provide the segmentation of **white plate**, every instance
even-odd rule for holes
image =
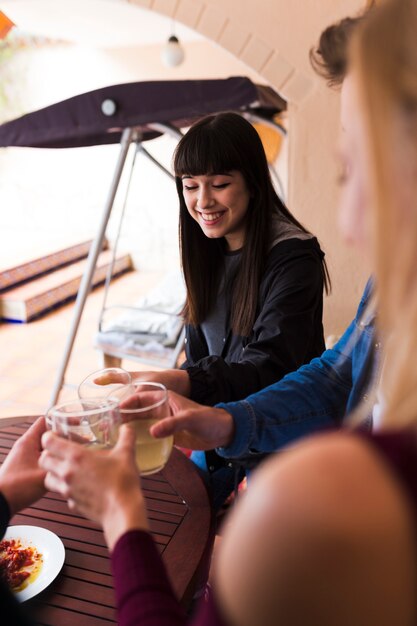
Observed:
[[[22,543],[23,547],[34,547],[42,555],[43,561],[42,567],[39,574],[35,580],[22,590],[15,593],[16,598],[21,602],[33,597],[45,589],[56,577],[62,568],[65,558],[65,549],[61,540],[57,535],[50,531],[40,527],[25,525],[9,526],[3,538],[4,540],[17,539]]]

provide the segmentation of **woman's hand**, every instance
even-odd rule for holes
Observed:
[[[157,382],[163,384],[167,389],[175,392],[185,397],[189,397],[191,390],[190,379],[186,370],[174,369],[169,369],[167,370],[152,372],[130,372],[132,377],[133,382]]]
[[[173,392],[169,392],[169,403],[172,415],[162,420],[153,426],[150,431],[154,437],[159,438],[174,435],[175,443],[179,446],[196,450],[208,450],[218,447],[223,447],[230,444],[234,435],[234,422],[232,416],[224,410],[198,404]]]
[[[41,437],[45,430],[45,422],[44,417],[39,417],[32,425],[14,444],[0,469],[0,489],[9,504],[11,515],[28,506],[45,494],[44,484],[45,472],[39,468],[38,463],[41,452]]]
[[[191,389],[189,376],[186,370],[172,369],[160,371],[144,371],[129,372],[133,382],[155,382],[163,384],[166,388],[184,396],[189,397]],[[99,385],[105,385],[113,383],[123,383],[121,375],[116,372],[107,373],[96,378],[94,382]]]
[[[43,451],[40,460],[40,466],[47,472],[45,482],[47,488],[60,494],[67,498],[69,507],[80,512],[88,518],[102,525],[107,543],[111,550],[120,536],[130,529],[147,529],[148,525],[144,498],[141,490],[139,473],[136,465],[134,448],[135,440],[135,432],[127,425],[123,425],[120,429],[119,439],[112,451],[91,449],[61,438],[48,431],[42,438]]]

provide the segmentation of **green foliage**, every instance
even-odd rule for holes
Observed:
[[[22,46],[21,41],[9,36],[0,42],[0,123],[4,121],[5,116],[8,117],[8,109],[10,106],[10,86],[16,77],[11,72],[7,70],[7,65],[13,58],[16,53]]]
[[[7,40],[0,41],[0,110],[6,108],[8,103],[8,98],[7,96],[5,83],[4,74],[1,70],[7,61],[10,60],[13,55],[13,48]]]

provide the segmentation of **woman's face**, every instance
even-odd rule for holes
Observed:
[[[225,237],[229,250],[236,250],[241,248],[244,244],[246,228],[246,217],[250,199],[250,194],[243,176],[239,171],[233,170],[229,172],[206,175],[192,176],[182,175],[183,196],[190,216],[197,221],[206,236],[210,238],[218,238]]]
[[[345,240],[361,250],[366,256],[370,248],[370,241],[369,170],[366,156],[367,150],[365,139],[364,122],[359,102],[356,79],[355,75],[348,75],[343,83],[341,97],[341,122],[342,128],[339,149],[339,155],[341,163],[341,174],[340,178],[341,192],[339,203],[339,229]]]

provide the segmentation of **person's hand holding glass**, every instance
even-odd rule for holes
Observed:
[[[42,441],[44,449],[39,463],[46,472],[45,486],[67,497],[69,507],[80,512],[90,519],[102,524],[108,545],[112,549],[120,535],[133,528],[148,529],[148,524],[145,501],[140,486],[140,475],[152,474],[163,468],[172,450],[173,436],[155,440],[149,431],[153,425],[170,414],[167,390],[161,383],[138,383],[133,385],[127,384],[112,392],[111,397],[97,398],[85,398],[51,407],[46,416],[47,427],[59,437],[47,432]]]
[[[93,396],[119,400],[120,404],[119,408],[122,422],[131,424],[135,431],[135,443],[137,465],[142,475],[152,474],[163,468],[167,461],[172,450],[173,440],[172,436],[156,439],[150,434],[150,428],[160,420],[169,416],[170,412],[167,388],[159,382],[137,381],[132,381],[131,375],[125,369],[113,367],[100,370],[93,373],[86,377],[78,387],[79,398],[83,401]]]
[[[61,437],[90,447],[101,448],[110,448],[116,444],[121,423],[128,423],[135,433],[135,454],[137,466],[142,476],[155,473],[164,467],[170,455],[173,444],[173,437],[169,436],[156,439],[150,434],[150,430],[158,421],[169,416],[170,412],[167,390],[163,384],[154,382],[132,382],[130,374],[121,368],[108,368],[94,372],[86,377],[78,387],[78,400],[63,403],[53,406],[46,414],[46,426]]]

